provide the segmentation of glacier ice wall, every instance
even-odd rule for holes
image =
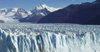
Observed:
[[[96,32],[90,31],[92,32],[88,32],[80,33],[80,34],[65,32],[70,34],[66,35],[61,33],[45,32],[39,34],[33,35],[14,35],[13,33],[9,33],[1,29],[0,30],[0,52],[100,52],[100,35],[95,33]]]

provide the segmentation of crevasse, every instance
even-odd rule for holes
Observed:
[[[100,45],[100,40],[99,36],[95,35],[97,34],[93,32],[88,32],[81,34],[75,34],[75,33],[67,35],[59,33],[58,34],[56,33],[47,32],[41,33],[38,35],[15,35],[11,33],[8,33],[1,29],[0,30],[0,52],[100,52],[100,47],[99,49]]]

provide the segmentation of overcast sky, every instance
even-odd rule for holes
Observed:
[[[30,10],[36,8],[34,7],[40,4],[45,4],[51,7],[56,7],[54,8],[63,7],[61,8],[68,6],[69,4],[76,3],[89,2],[93,2],[95,0],[0,0],[0,9],[3,8],[11,8],[15,7],[22,8],[26,10]]]

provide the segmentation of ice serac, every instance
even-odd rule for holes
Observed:
[[[8,32],[10,33],[5,32],[4,30],[0,29],[0,52],[100,52],[100,47],[99,49],[100,45],[100,38],[99,38],[100,36],[97,34],[93,32],[88,32],[81,34],[75,34],[75,33],[67,35],[59,33],[58,34],[49,32],[40,33],[39,35],[13,35],[15,34]]]

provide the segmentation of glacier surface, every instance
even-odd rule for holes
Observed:
[[[0,24],[0,52],[100,52],[100,26],[98,25],[86,25],[70,24],[35,24],[25,23],[22,23],[18,24]]]

